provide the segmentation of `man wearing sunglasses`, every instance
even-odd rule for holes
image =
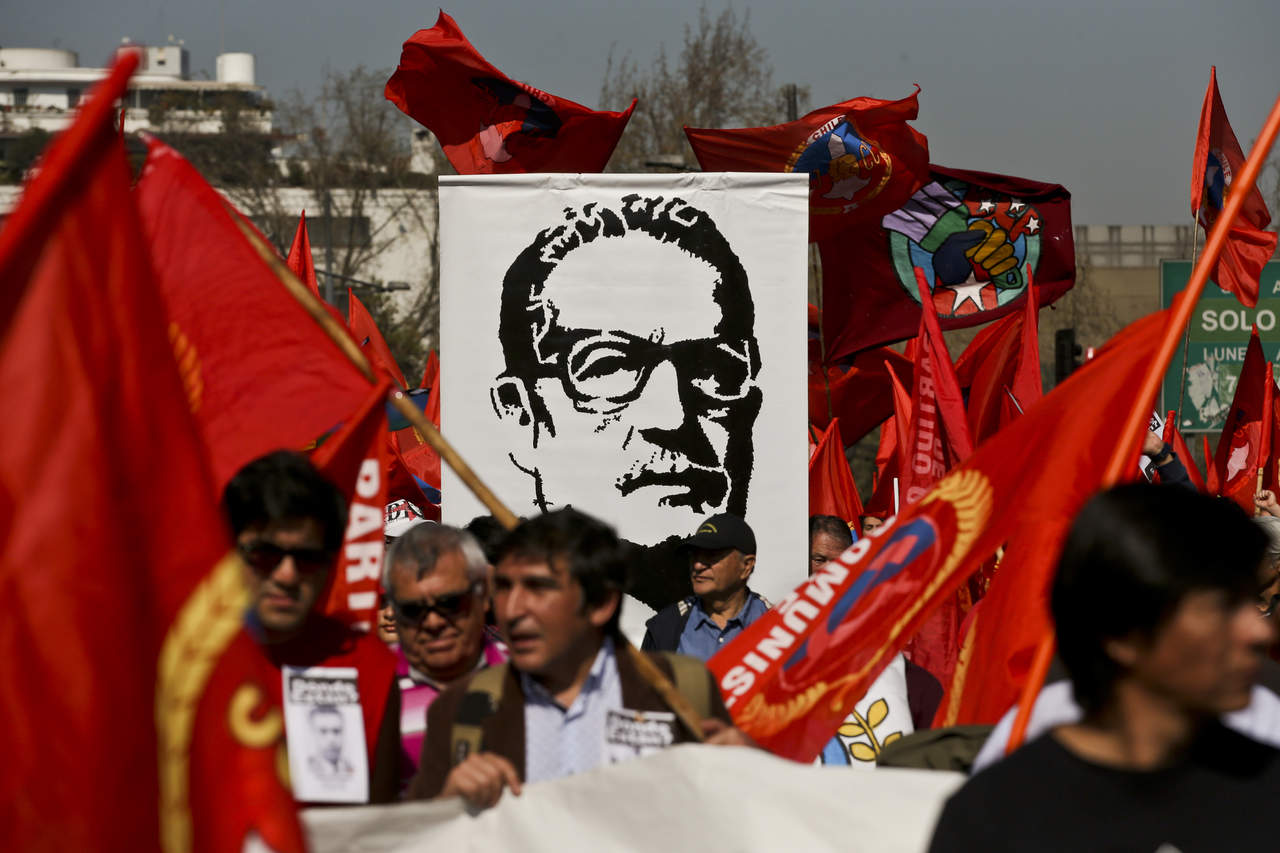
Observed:
[[[395,621],[399,644],[397,672],[401,697],[402,775],[406,783],[416,770],[426,730],[427,709],[442,690],[480,669],[507,660],[505,645],[486,630],[485,615],[490,603],[490,565],[476,540],[468,532],[444,525],[424,524],[412,527],[393,541],[385,561],[383,584]]]
[[[249,463],[234,476],[223,492],[223,507],[245,566],[250,599],[246,625],[274,666],[355,668],[368,751],[370,803],[394,801],[399,789],[399,694],[394,680],[395,658],[374,635],[356,632],[318,612],[343,539],[347,518],[344,497],[302,454],[278,450]]]
[[[744,266],[709,216],[678,198],[630,195],[614,205],[591,204],[566,212],[564,223],[544,231],[513,261],[503,281],[499,336],[506,366],[491,388],[491,403],[500,420],[512,428],[510,460],[532,480],[529,507],[544,511],[568,504],[586,507],[620,524],[624,537],[650,546],[720,510],[745,515],[753,466],[752,430],[763,398],[756,380],[761,366],[754,326],[754,308]],[[661,607],[680,593],[674,591],[648,603]]]

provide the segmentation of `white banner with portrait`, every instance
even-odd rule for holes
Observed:
[[[440,190],[442,432],[518,516],[567,505],[607,520],[628,540],[648,547],[691,536],[705,517],[724,510],[744,515],[756,534],[759,554],[751,587],[776,602],[802,580],[807,569],[806,336],[808,183],[805,175],[700,173],[668,175],[534,175],[441,177]],[[448,523],[463,524],[486,510],[445,466],[442,511]]]

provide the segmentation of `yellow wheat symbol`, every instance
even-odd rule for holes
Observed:
[[[170,322],[168,329],[168,333],[176,361],[186,394],[190,410],[193,414],[199,411],[202,402],[203,386],[199,356],[194,345],[175,323]]]
[[[848,738],[867,737],[868,742],[855,741],[848,746],[853,759],[864,762],[874,762],[882,749],[901,738],[903,733],[899,731],[884,736],[882,740],[877,737],[876,729],[882,725],[888,715],[889,707],[886,699],[882,698],[875,701],[868,709],[865,717],[858,713],[855,707],[851,712],[854,722],[847,722],[838,727],[837,734]]]

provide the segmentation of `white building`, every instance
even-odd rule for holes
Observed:
[[[185,132],[212,133],[222,132],[224,112],[231,109],[254,132],[269,133],[272,129],[272,107],[262,87],[255,84],[255,57],[248,53],[223,53],[216,58],[216,80],[191,79],[189,53],[180,42],[155,47],[125,43],[117,51],[135,50],[140,54],[140,67],[130,82],[126,100],[125,131],[180,129]],[[96,81],[105,76],[106,68],[81,66],[75,51],[43,48],[0,48],[0,134],[11,135],[35,128],[55,132],[70,124],[75,107]]]

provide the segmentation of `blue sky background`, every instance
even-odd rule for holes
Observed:
[[[934,162],[1060,182],[1073,192],[1076,223],[1189,223],[1188,182],[1196,125],[1210,65],[1215,63],[1227,111],[1246,151],[1280,89],[1280,3],[1266,0],[1136,2],[975,0],[968,3],[913,0],[770,0],[734,6],[750,14],[753,33],[772,58],[775,82],[808,84],[814,107],[856,96],[902,97],[921,84],[919,129],[928,134]],[[391,68],[398,60],[400,44],[416,30],[434,24],[438,6],[405,0],[111,0],[45,0],[7,9],[0,47],[65,47],[79,52],[82,64],[101,65],[122,37],[162,44],[170,33],[186,41],[194,69],[213,71],[215,54],[225,50],[256,53],[258,81],[277,97],[296,89],[314,93],[326,69]],[[697,20],[697,5],[672,2],[468,0],[447,10],[486,58],[511,76],[595,108],[610,46],[647,64],[662,43],[678,54],[684,26]]]

